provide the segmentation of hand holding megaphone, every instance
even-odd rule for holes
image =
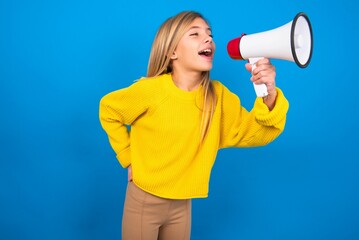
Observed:
[[[263,57],[268,58],[281,59],[295,62],[299,67],[304,68],[308,66],[312,55],[313,47],[313,38],[311,25],[309,19],[305,13],[298,13],[292,21],[282,26],[275,29],[259,33],[248,35],[245,34],[228,42],[227,51],[231,58],[239,60],[249,60],[253,67],[257,61]],[[254,84],[257,97],[263,97],[269,94],[268,93],[265,84]]]
[[[252,80],[253,84],[257,97],[258,96],[264,97],[270,94],[274,96],[273,92],[275,92],[275,77],[276,75],[275,68],[271,63],[269,59],[261,57],[262,58],[250,58],[248,63],[245,66],[248,71],[252,73],[251,82]]]

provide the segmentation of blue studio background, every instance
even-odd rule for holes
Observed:
[[[68,0],[56,1],[34,0],[0,0],[0,6],[0,202],[0,239],[7,240],[83,240],[120,239],[122,210],[127,173],[118,163],[98,120],[98,104],[101,97],[110,91],[127,86],[139,77],[145,75],[150,48],[157,28],[165,19],[183,10],[198,10],[208,18],[212,26],[217,49],[212,78],[220,80],[241,97],[244,107],[251,109],[255,96],[243,61],[234,61],[227,56],[226,47],[227,41],[245,32],[249,34],[272,29],[291,21],[298,12],[304,11],[310,18],[314,33],[314,53],[309,68],[301,69],[292,62],[273,60],[277,70],[277,85],[282,88],[291,104],[285,131],[276,141],[266,147],[243,149],[226,149],[220,151],[212,173],[209,198],[193,200],[192,240],[333,240],[359,240],[359,219],[358,134],[358,77],[357,73],[358,37],[357,4],[352,0],[335,1],[330,4],[324,1],[234,1],[160,1]]]

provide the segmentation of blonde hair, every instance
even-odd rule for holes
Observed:
[[[147,77],[154,77],[166,73],[172,73],[172,66],[171,55],[175,50],[180,40],[188,29],[190,25],[195,19],[200,18],[204,20],[208,25],[208,22],[200,13],[192,11],[184,11],[166,20],[160,27],[155,37],[152,47],[149,60],[147,72]],[[208,71],[202,73],[202,81],[201,81],[204,99],[203,97],[202,115],[200,129],[200,143],[202,143],[208,132],[213,116],[216,103],[216,95],[214,89],[213,84],[210,80],[210,73]]]

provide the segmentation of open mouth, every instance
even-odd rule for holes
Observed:
[[[211,57],[212,55],[212,49],[204,49],[202,50],[198,53],[198,54],[202,56]]]

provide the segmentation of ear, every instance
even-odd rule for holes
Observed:
[[[175,51],[174,51],[171,57],[172,60],[174,60],[178,58],[178,57]]]

